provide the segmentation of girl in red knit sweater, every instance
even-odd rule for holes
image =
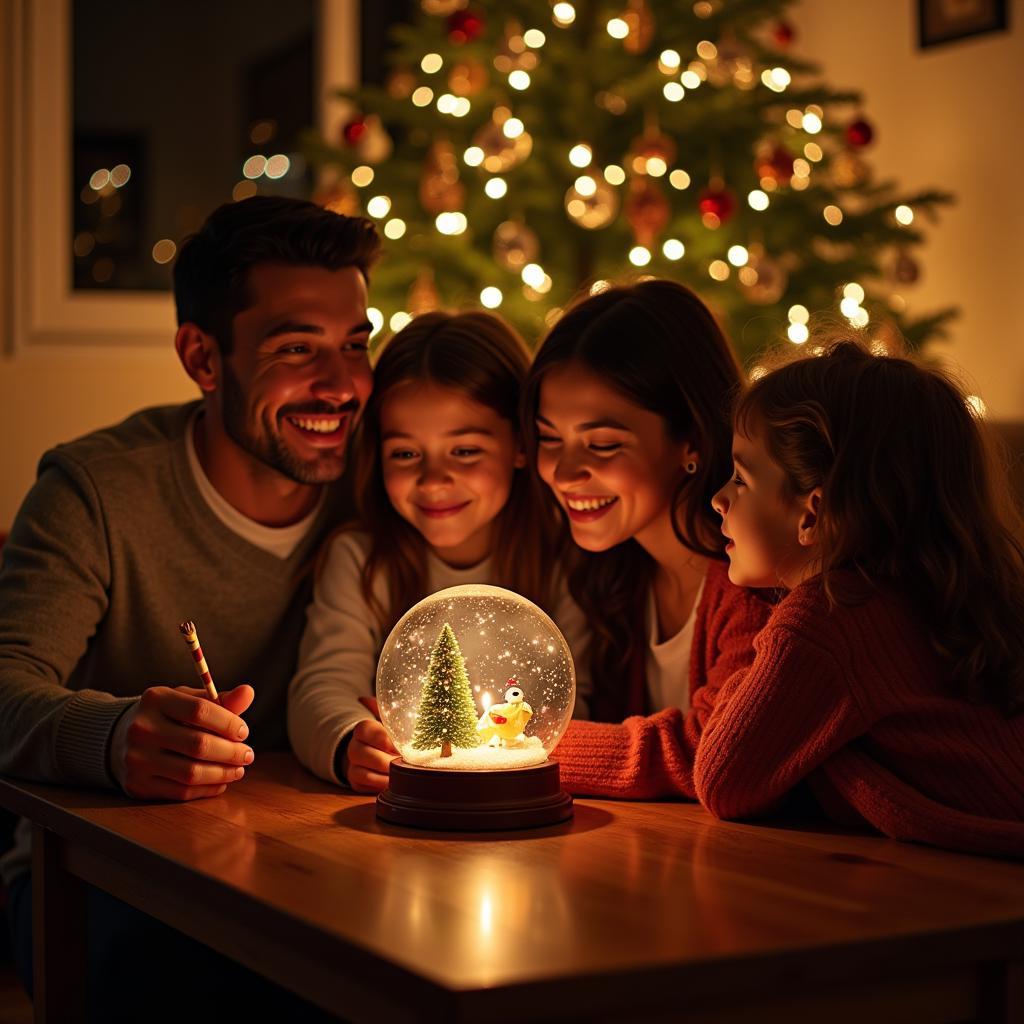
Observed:
[[[564,786],[575,793],[640,798],[680,795],[695,799],[691,769],[702,720],[691,708],[691,695],[702,688],[711,691],[752,660],[752,641],[771,609],[759,594],[729,584],[723,541],[709,500],[730,472],[730,403],[742,380],[737,361],[709,311],[693,293],[673,282],[650,280],[592,295],[563,316],[540,346],[525,387],[524,428],[540,474],[567,520],[576,547],[568,553],[570,588],[592,631],[589,665],[593,688],[591,714],[602,723],[573,721],[555,752]]]
[[[875,357],[856,342],[843,341],[767,374],[742,395],[734,418],[734,477],[714,496],[735,584],[788,590],[755,642],[756,660],[719,689],[697,749],[694,780],[699,798],[717,817],[746,818],[767,814],[803,779],[828,814],[843,822],[867,823],[891,837],[973,852],[1024,858],[1024,551],[1004,473],[994,471],[983,429],[960,388],[941,372],[902,358]]]

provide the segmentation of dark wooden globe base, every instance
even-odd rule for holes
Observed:
[[[558,763],[550,760],[534,766],[496,771],[468,771],[438,769],[416,766],[397,758],[390,765],[389,788],[377,796],[377,816],[391,823],[418,828],[443,830],[486,831],[530,828],[556,824],[570,818],[573,813],[572,797],[561,789]]]

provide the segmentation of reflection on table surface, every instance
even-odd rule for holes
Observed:
[[[460,989],[702,963],[722,959],[816,949],[1024,921],[1024,867],[837,831],[717,822],[696,805],[578,800],[574,819],[564,825],[517,833],[471,834],[421,832],[379,822],[371,800],[314,780],[288,755],[265,755],[223,797],[186,804],[138,805],[114,796],[40,786],[20,787],[108,832],[249,898],[440,984]]]

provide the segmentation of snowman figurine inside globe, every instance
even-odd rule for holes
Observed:
[[[376,691],[381,719],[401,757],[391,764],[389,788],[378,798],[378,815],[389,821],[422,827],[471,830],[524,827],[554,823],[572,816],[572,799],[560,789],[557,763],[548,758],[570,721],[575,701],[575,672],[569,648],[555,624],[541,609],[516,593],[488,585],[467,585],[440,591],[419,602],[402,617],[385,643],[378,664]]]

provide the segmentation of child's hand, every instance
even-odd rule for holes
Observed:
[[[388,774],[390,762],[399,755],[390,740],[386,731],[379,721],[363,720],[353,730],[345,757],[345,775],[349,785],[355,792],[374,793],[382,791],[387,787],[389,779]]]
[[[219,794],[244,775],[244,766],[252,762],[254,752],[243,742],[249,729],[239,716],[250,706],[255,695],[251,686],[242,685],[230,691],[221,691],[219,703],[210,702],[203,690],[185,687],[154,686],[144,691],[139,701],[123,714],[114,730],[109,759],[111,771],[126,794],[137,799],[190,800]]]

